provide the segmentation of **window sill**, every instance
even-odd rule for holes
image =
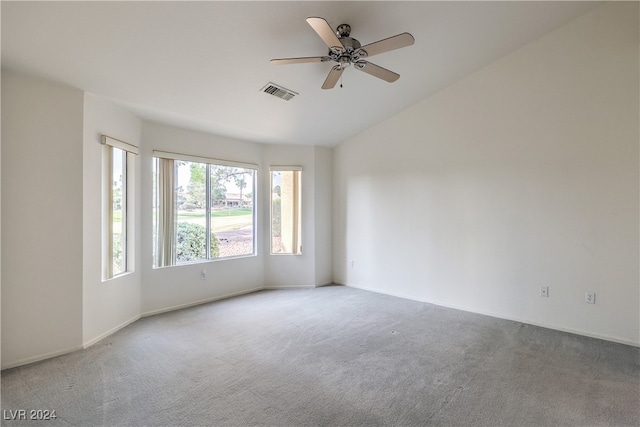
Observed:
[[[110,278],[102,279],[101,283],[105,283],[117,280],[134,274],[136,272],[132,271],[128,271],[121,273]]]
[[[163,266],[159,267],[155,266],[151,267],[155,270],[177,267],[181,267],[193,265],[197,265],[209,263],[219,262],[242,259],[248,258],[257,257],[257,254],[253,254],[243,255],[211,259],[199,260],[188,262],[167,266]]]

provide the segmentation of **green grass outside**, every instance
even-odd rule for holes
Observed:
[[[236,209],[219,211],[215,211],[211,213],[212,217],[233,216],[251,215],[252,213],[252,209],[248,209],[244,208],[246,209]]]
[[[193,218],[204,218],[206,213],[202,212],[180,212],[182,213],[178,213],[178,220],[182,219]]]
[[[229,231],[242,229],[252,225],[252,213],[251,209],[230,209],[230,210],[211,211],[211,227],[213,232]],[[207,219],[204,211],[198,212],[178,212],[178,222],[188,222],[205,226]]]
[[[211,215],[213,217],[221,217],[236,216],[251,215],[253,210],[245,208],[243,209],[235,209],[216,211],[212,212]],[[203,212],[182,212],[178,214],[178,221],[186,219],[191,219],[204,218],[206,214]],[[121,222],[122,218],[122,214],[121,211],[113,211],[113,219],[114,223]]]
[[[213,211],[211,214],[212,217],[222,217],[235,216],[252,215],[252,209],[232,209],[230,210]],[[178,215],[178,220],[185,219],[192,219],[203,218],[207,215],[203,212],[180,212]]]

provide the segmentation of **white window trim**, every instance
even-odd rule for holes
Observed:
[[[103,153],[103,195],[102,260],[102,280],[107,281],[132,272],[134,268],[134,231],[134,218],[135,214],[134,193],[135,162],[132,155],[139,155],[139,150],[137,146],[102,134],[100,140],[105,149]],[[113,274],[113,253],[112,240],[113,236],[112,181],[112,162],[113,152],[112,148],[117,148],[125,152],[124,177],[124,196],[123,205],[125,209],[122,221],[125,238],[123,245],[124,271]]]
[[[213,164],[221,166],[235,167],[247,169],[258,170],[258,165],[251,163],[233,161],[199,156],[154,150],[152,155],[156,157],[191,162],[209,164]]]
[[[132,144],[110,137],[106,135],[101,135],[101,142],[103,145],[107,145],[118,148],[132,154],[138,155],[139,151],[138,147]]]
[[[300,175],[298,179],[298,207],[299,211],[295,223],[295,238],[298,247],[297,251],[284,253],[278,252],[273,252],[273,197],[271,193],[273,188],[273,172],[283,171],[290,172],[294,171],[301,172],[303,171],[302,166],[294,165],[271,165],[269,168],[269,230],[269,249],[270,255],[277,256],[299,256],[303,254],[302,239],[302,219],[301,215],[302,207],[302,176]]]
[[[289,166],[273,165],[269,167],[270,172],[271,171],[301,171],[303,170],[302,166]]]

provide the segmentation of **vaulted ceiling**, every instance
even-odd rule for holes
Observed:
[[[40,76],[109,98],[144,118],[249,141],[334,146],[530,42],[598,6],[602,2],[423,2],[369,1],[181,2],[45,2],[2,2],[2,67]],[[352,28],[351,36],[366,44],[406,31],[415,37],[415,45],[374,56],[369,61],[401,74],[398,82],[388,83],[349,67],[342,76],[342,85],[326,91],[320,88],[333,63],[271,65],[271,58],[326,55],[327,47],[304,19],[310,16],[322,16],[334,27],[347,22]],[[270,81],[300,94],[288,102],[259,91]]]

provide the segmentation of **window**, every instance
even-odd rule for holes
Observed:
[[[255,165],[161,152],[155,152],[154,176],[156,193],[154,197],[154,267],[162,267],[223,258],[250,256],[255,254],[255,178],[257,166]]]
[[[111,240],[110,245],[112,265],[112,276],[126,272],[126,242],[127,230],[126,223],[127,211],[126,172],[127,156],[126,151],[111,146],[111,199],[110,214]]]
[[[130,157],[137,153],[137,147],[103,135],[101,141],[104,146],[103,186],[104,185],[103,195],[105,210],[103,222],[103,279],[109,279],[126,272],[130,270],[128,259],[129,248],[133,245],[128,233],[130,218],[131,204],[130,189],[132,180],[128,179],[133,169],[133,162]]]
[[[302,168],[298,166],[271,166],[271,254],[302,254],[301,231],[301,174]]]

